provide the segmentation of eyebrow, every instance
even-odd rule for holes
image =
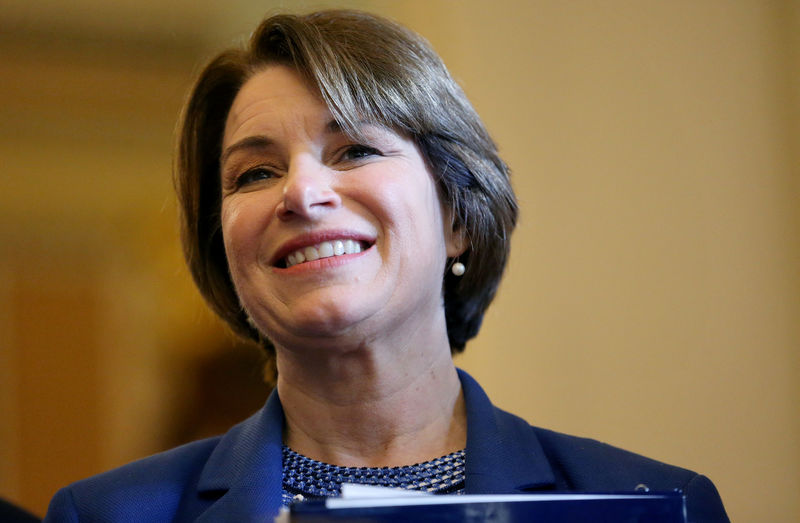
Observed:
[[[227,159],[234,153],[241,150],[264,149],[273,144],[274,142],[265,136],[260,135],[246,137],[239,141],[227,147],[220,156],[220,165],[224,165]]]
[[[262,150],[274,144],[273,140],[263,135],[255,135],[246,137],[227,147],[222,153],[220,157],[220,165],[224,165],[227,159],[234,153],[241,150]],[[331,120],[326,124],[324,129],[326,134],[335,134],[344,132],[342,125],[335,120]]]
[[[344,131],[342,125],[336,120],[331,120],[326,124],[325,129],[327,133],[339,133]]]

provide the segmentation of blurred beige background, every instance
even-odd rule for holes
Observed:
[[[265,390],[232,388],[219,362],[245,354],[206,311],[190,282],[180,256],[170,170],[174,122],[194,72],[215,51],[241,39],[270,8],[359,7],[394,17],[428,37],[467,92],[511,165],[522,210],[508,274],[480,335],[457,362],[479,379],[496,403],[541,426],[595,438],[710,475],[718,487],[734,522],[800,522],[800,158],[800,7],[797,1],[738,0],[472,1],[335,2],[6,0],[0,6],[0,495],[43,515],[52,492],[64,484],[205,433],[231,421],[200,422],[245,395],[256,400],[226,414],[240,419],[263,400]],[[257,362],[239,373],[257,382]]]

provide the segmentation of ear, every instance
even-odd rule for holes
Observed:
[[[454,258],[464,253],[467,247],[466,233],[463,226],[456,224],[453,220],[450,224],[445,224],[445,239],[447,258]]]

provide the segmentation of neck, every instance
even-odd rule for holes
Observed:
[[[278,350],[278,390],[286,417],[285,443],[294,450],[313,459],[343,466],[402,466],[430,460],[464,448],[466,441],[466,417],[460,385],[445,336],[443,342],[423,347],[413,343],[392,347],[361,346],[351,351],[336,351],[335,355],[327,358],[309,355],[303,351]]]

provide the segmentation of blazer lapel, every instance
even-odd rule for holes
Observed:
[[[554,473],[533,430],[527,422],[494,406],[478,383],[463,370],[458,369],[467,411],[467,435],[465,484],[466,494],[515,493],[539,489],[553,488],[555,484]]]
[[[271,520],[278,512],[281,506],[282,476],[282,458],[281,449],[284,418],[277,392],[273,391],[263,409],[228,432],[220,441],[201,473],[197,488],[201,498],[219,498],[195,520],[221,522],[232,521]]]

